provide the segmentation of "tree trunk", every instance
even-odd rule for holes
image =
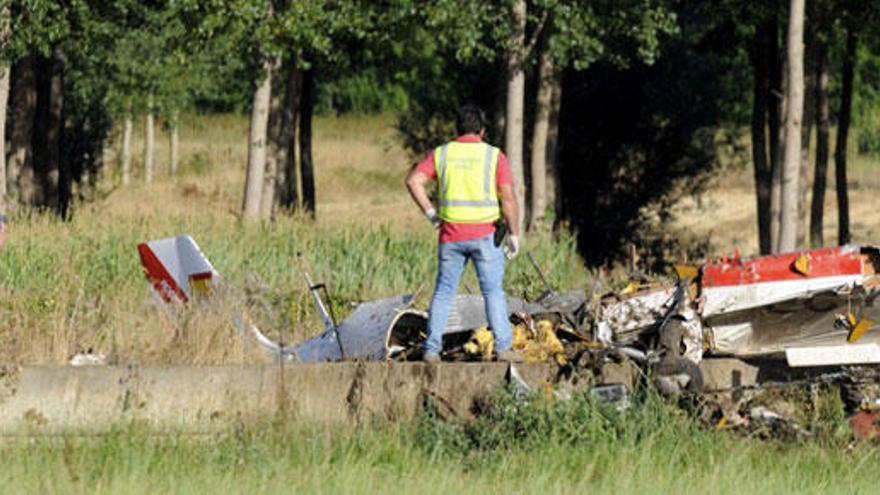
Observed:
[[[52,74],[51,59],[38,55],[36,65],[36,78],[37,100],[35,112],[33,133],[31,138],[33,151],[32,168],[22,171],[23,196],[22,201],[27,204],[34,206],[46,206],[47,196],[47,177],[50,171],[49,154],[50,145],[49,141],[50,119],[52,98],[51,79]]]
[[[771,218],[770,214],[772,181],[771,167],[767,160],[767,139],[766,134],[769,103],[773,98],[769,91],[768,55],[770,46],[769,38],[772,34],[771,28],[775,30],[775,26],[763,25],[756,32],[753,44],[752,61],[754,68],[753,91],[753,105],[751,125],[752,152],[754,165],[754,174],[756,193],[759,248],[761,254],[768,254],[772,251]]]
[[[284,150],[282,158],[279,162],[279,171],[278,186],[279,194],[278,203],[284,209],[291,212],[297,210],[299,199],[299,172],[297,168],[296,153],[296,141],[295,136],[297,119],[299,114],[300,94],[302,83],[302,74],[297,65],[297,57],[292,57],[286,81],[284,105],[282,114],[281,135],[280,147]]]
[[[254,91],[249,136],[248,159],[244,198],[242,210],[245,218],[255,220],[260,218],[261,199],[265,173],[267,136],[273,72],[273,61],[267,57],[263,64],[261,80]]]
[[[770,70],[770,88],[768,102],[768,126],[771,192],[770,203],[770,218],[771,252],[778,252],[780,225],[782,153],[780,135],[782,131],[782,118],[784,107],[784,73],[779,44],[779,24],[778,19],[775,14],[770,23],[770,32],[768,40],[768,66]]]
[[[60,127],[59,146],[59,174],[58,197],[58,213],[59,217],[65,220],[70,219],[70,207],[72,202],[73,194],[74,162],[71,157],[72,141],[76,139],[71,131],[73,124],[69,105],[62,109],[62,123]]]
[[[5,215],[7,212],[7,196],[8,192],[7,185],[6,134],[7,107],[9,99],[10,89],[10,80],[11,66],[4,64],[0,66],[0,215]],[[5,49],[12,35],[11,28],[9,4],[7,2],[0,10],[0,26],[2,26],[2,30],[0,30],[0,48]]]
[[[64,74],[67,58],[60,47],[56,47],[53,54],[50,99],[49,155],[50,179],[54,197],[53,201],[57,208],[59,199],[58,195],[62,160],[61,161],[62,145],[62,134],[64,123],[65,102],[64,97]]]
[[[124,123],[123,137],[122,150],[122,162],[121,166],[122,170],[122,184],[127,186],[130,182],[131,158],[131,148],[133,129],[133,122],[131,113],[129,112],[125,114]]]
[[[506,113],[508,82],[508,74],[503,70],[498,72],[497,83],[497,89],[493,103],[494,109],[492,123],[492,138],[496,142],[500,142],[502,136],[506,136]]]
[[[12,200],[28,197],[32,194],[31,188],[33,180],[33,152],[32,141],[37,99],[37,94],[35,70],[35,61],[33,56],[27,56],[18,62],[12,69],[13,80],[11,97],[12,107],[12,127],[10,135],[10,145],[7,175],[8,190]]]
[[[553,93],[554,67],[545,32],[539,61],[538,87],[535,103],[536,107],[533,128],[531,154],[531,204],[532,214],[530,218],[529,228],[534,229],[543,221],[547,205],[547,149],[550,117]]]
[[[144,174],[145,182],[149,184],[153,181],[154,163],[154,152],[155,136],[154,121],[153,94],[148,95],[148,101],[145,128],[144,166]]]
[[[559,117],[561,108],[562,88],[561,75],[557,69],[552,80],[552,89],[547,142],[547,203],[553,206],[556,220],[561,217],[561,183],[559,175]]]
[[[282,141],[283,101],[284,93],[281,78],[280,64],[276,63],[273,67],[273,77],[267,127],[267,149],[263,188],[261,193],[260,218],[273,218],[277,197],[277,192],[279,173],[285,158],[286,150]]]
[[[51,207],[59,211],[59,185],[61,162],[61,134],[63,122],[64,99],[63,84],[63,71],[66,58],[60,48],[56,46],[52,59],[47,60],[46,64],[48,88],[47,116],[45,132],[45,162],[40,165],[37,172],[40,184],[40,195],[39,204],[44,206]]]
[[[849,210],[847,172],[847,149],[848,135],[851,118],[851,107],[855,66],[856,62],[857,36],[854,26],[850,26],[847,31],[846,52],[843,67],[840,108],[838,120],[838,126],[835,155],[835,168],[838,210],[838,245],[844,245],[850,242]]]
[[[809,162],[813,124],[815,119],[813,99],[815,91],[815,53],[816,49],[814,41],[816,36],[816,25],[815,14],[811,13],[805,20],[806,37],[804,41],[804,76],[801,144],[799,170],[798,211],[798,221],[796,237],[796,247],[801,248],[806,246],[807,228],[807,201],[809,185]],[[815,9],[811,8],[811,12]]]
[[[516,0],[512,8],[512,17],[513,27],[508,56],[508,79],[505,136],[505,151],[508,157],[517,193],[519,216],[519,223],[518,230],[522,231],[527,215],[523,151],[524,129],[524,111],[525,79],[522,61],[525,39],[526,7],[526,0]]]
[[[303,72],[299,136],[303,205],[306,211],[314,218],[316,214],[316,195],[314,173],[314,164],[312,154],[312,123],[316,90],[313,69]]]
[[[824,204],[826,188],[829,151],[830,117],[830,108],[828,94],[829,75],[828,70],[828,30],[823,28],[817,37],[815,76],[815,114],[817,122],[817,138],[810,225],[810,244],[814,247],[824,246],[823,231]]]
[[[7,178],[6,155],[6,117],[10,86],[10,66],[0,67],[0,215],[7,214]]]
[[[170,129],[169,127],[170,139],[170,164],[169,168],[171,176],[173,177],[177,175],[179,166],[179,112],[173,112],[171,116]]]
[[[799,220],[798,211],[801,155],[802,121],[804,95],[803,40],[804,12],[805,0],[791,0],[787,47],[788,59],[788,82],[784,164],[781,187],[781,209],[779,251],[784,252],[794,251],[797,246],[797,233]]]

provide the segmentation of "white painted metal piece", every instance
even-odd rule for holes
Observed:
[[[712,342],[712,350],[721,354],[738,354],[744,349],[748,347],[753,331],[752,321],[745,321],[745,322],[726,325],[711,326]]]
[[[701,313],[704,318],[737,311],[765,306],[797,298],[809,297],[824,292],[832,291],[836,292],[845,291],[862,284],[864,279],[864,275],[858,274],[810,279],[768,282],[761,282],[753,284],[703,288],[703,295],[705,299]]]
[[[788,348],[785,352],[789,366],[794,367],[827,366],[836,365],[865,364],[880,363],[880,347],[876,344],[865,344],[863,345],[847,345],[812,347]]]

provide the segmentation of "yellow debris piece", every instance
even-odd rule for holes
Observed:
[[[536,323],[536,341],[544,345],[550,353],[556,354],[564,352],[564,347],[562,343],[558,338],[552,323],[547,320],[542,320]]]
[[[640,287],[640,283],[636,281],[632,281],[618,294],[622,296],[632,294],[638,291]]]
[[[512,348],[517,351],[523,351],[527,346],[532,337],[530,330],[523,324],[521,323],[514,326],[512,330],[513,331]]]
[[[540,320],[535,325],[535,329],[533,335],[529,332],[529,338],[525,343],[521,350],[527,362],[539,363],[546,362],[553,360],[562,366],[567,363],[564,352],[564,346],[557,336],[553,324],[547,320]]]
[[[855,343],[865,335],[868,331],[874,327],[875,323],[871,320],[867,319],[863,319],[854,326],[847,339],[848,343]]]
[[[212,280],[210,274],[198,274],[189,277],[190,284],[193,294],[197,296],[205,296],[210,295],[212,288]]]
[[[794,262],[794,267],[797,272],[803,275],[808,276],[811,271],[811,261],[809,255],[802,255]]]
[[[488,361],[492,359],[494,351],[494,335],[484,326],[475,330],[471,338],[464,346],[464,350],[469,354],[482,356],[483,360]]]
[[[698,275],[699,271],[696,266],[688,265],[675,265],[674,268],[676,273],[680,280],[686,280],[695,279]]]

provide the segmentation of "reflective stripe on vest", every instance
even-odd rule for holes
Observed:
[[[499,153],[498,149],[486,143],[471,143],[451,142],[435,149],[435,167],[439,181],[440,217],[443,221],[453,223],[491,223],[501,217],[500,204],[497,194],[496,176]]]

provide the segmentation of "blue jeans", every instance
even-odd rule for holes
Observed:
[[[450,311],[454,303],[460,280],[469,259],[474,261],[489,325],[494,334],[496,350],[510,350],[512,343],[512,333],[503,286],[505,258],[502,248],[494,245],[493,235],[484,238],[463,242],[440,244],[438,251],[438,272],[435,290],[429,311],[428,334],[424,349],[425,355],[438,355],[442,349],[442,335],[447,323]]]

